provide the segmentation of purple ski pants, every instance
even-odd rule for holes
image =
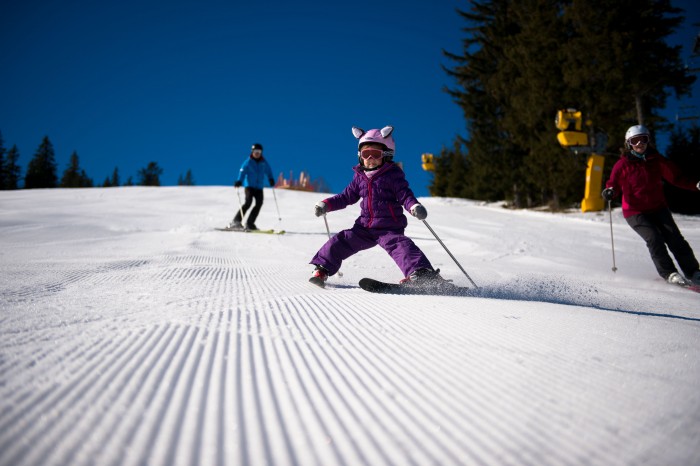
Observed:
[[[343,260],[363,250],[379,245],[391,256],[406,278],[414,271],[423,268],[432,269],[432,265],[424,254],[409,237],[404,235],[404,230],[371,229],[355,224],[351,229],[343,230],[327,241],[311,260],[310,264],[323,266],[328,271],[330,275],[334,275],[340,268]]]

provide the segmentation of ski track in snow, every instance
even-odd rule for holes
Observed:
[[[21,249],[3,253],[6,270],[0,283],[0,465],[213,465],[236,464],[247,465],[606,464],[700,464],[699,313],[683,290],[664,300],[636,300],[634,287],[615,292],[610,287],[542,274],[517,278],[504,274],[470,298],[374,295],[355,286],[365,267],[348,262],[344,279],[332,279],[325,291],[305,282],[311,270],[306,261],[324,240],[323,235],[231,236],[195,226],[179,234],[152,230],[136,221],[124,229],[88,235],[95,241],[75,242],[80,225],[94,229],[88,214],[75,229],[60,224],[68,233],[30,245],[22,235],[41,236],[36,227],[4,226],[5,245]],[[505,248],[486,261],[509,256],[507,248],[529,247],[528,242],[504,240]],[[295,193],[278,193],[308,207],[318,196]],[[385,258],[369,264],[378,279],[384,271]],[[208,204],[213,189],[198,191]],[[128,190],[109,193],[118,201]],[[433,243],[431,257],[440,254]]]

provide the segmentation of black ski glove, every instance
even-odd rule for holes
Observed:
[[[273,178],[269,178],[269,183],[271,187],[274,187],[275,183],[275,180]]]
[[[242,182],[241,181],[237,181],[234,183],[234,187],[240,187],[242,186]]]
[[[614,190],[611,188],[607,188],[603,190],[601,194],[602,198],[606,201],[611,201],[614,199],[615,195]]]

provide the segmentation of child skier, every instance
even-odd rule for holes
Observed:
[[[355,173],[351,182],[341,193],[319,202],[314,206],[314,213],[318,217],[354,204],[361,199],[361,213],[351,228],[342,231],[327,241],[309,263],[316,266],[309,281],[323,287],[328,277],[333,275],[340,269],[342,261],[362,250],[379,245],[392,257],[405,277],[401,282],[416,285],[441,282],[447,283],[432,266],[424,254],[404,232],[407,222],[402,207],[420,220],[427,218],[427,211],[418,201],[411,190],[402,169],[392,161],[395,150],[392,126],[366,131],[356,127],[352,128],[353,135],[358,139],[358,164],[353,169]]]
[[[699,265],[690,246],[681,233],[674,221],[667,205],[663,191],[664,180],[682,188],[690,190],[700,190],[700,181],[689,179],[681,174],[677,166],[665,158],[650,145],[650,133],[644,125],[635,125],[628,129],[625,136],[625,150],[614,166],[602,196],[607,202],[622,194],[622,213],[630,227],[642,237],[646,243],[653,262],[659,275],[669,283],[684,286],[700,283],[700,274]],[[667,246],[672,252],[685,276],[679,274],[667,250]]]

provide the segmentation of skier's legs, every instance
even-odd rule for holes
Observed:
[[[643,238],[646,243],[649,253],[658,273],[662,278],[667,279],[671,273],[677,272],[676,268],[667,250],[664,237],[652,214],[639,214],[625,218],[630,227]]]
[[[404,277],[407,277],[416,270],[425,268],[432,270],[433,268],[430,262],[423,252],[418,248],[412,240],[403,233],[403,230],[384,230],[378,238],[378,244],[390,255],[402,272]]]
[[[253,202],[253,196],[251,190],[253,188],[246,187],[244,190],[245,196],[245,200],[243,205],[237,212],[234,221],[240,223]],[[242,218],[241,211],[243,215]]]
[[[681,269],[687,277],[692,277],[693,273],[699,269],[699,264],[689,244],[682,235],[673,218],[670,210],[664,209],[656,214],[660,230],[669,249],[675,258]]]
[[[328,240],[310,261],[310,264],[323,266],[329,273],[329,275],[334,275],[341,267],[342,261],[362,250],[368,249],[376,245],[376,240],[369,230],[355,224],[351,229],[342,231]]]
[[[263,202],[263,189],[251,188],[251,197],[254,199],[255,203],[250,212],[247,218],[246,225],[250,226],[254,225],[262,206]]]

